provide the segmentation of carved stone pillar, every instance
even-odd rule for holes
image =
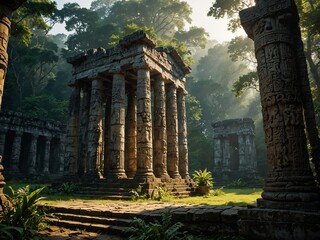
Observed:
[[[279,1],[271,0],[266,1],[256,0],[256,6],[240,12],[242,24],[249,37],[253,39],[255,44],[255,51],[258,63],[258,69],[260,92],[263,116],[263,122],[267,147],[268,165],[268,172],[262,196],[263,199],[258,199],[258,206],[270,208],[305,209],[320,209],[319,190],[316,186],[314,177],[310,169],[303,115],[303,104],[302,97],[304,93],[302,78],[300,74],[297,39],[301,42],[297,10],[293,0],[283,0]]]
[[[153,142],[153,149],[154,173],[156,177],[163,178],[168,178],[169,176],[167,172],[167,139],[166,116],[166,105],[165,84],[163,79],[159,74],[154,80],[154,112],[153,117],[154,115],[153,127],[154,131]]]
[[[59,167],[58,174],[63,175],[65,166],[65,160],[64,156],[65,156],[66,143],[65,136],[61,136],[60,138],[59,153]]]
[[[30,141],[29,157],[28,170],[28,174],[32,175],[36,174],[36,168],[37,150],[37,145],[38,135],[36,134],[31,134]]]
[[[43,168],[43,174],[49,174],[49,165],[50,159],[51,145],[51,141],[52,137],[50,136],[46,136],[45,141],[44,157]]]
[[[21,132],[15,132],[14,138],[13,141],[12,148],[11,163],[9,164],[9,168],[10,174],[18,174],[20,173],[19,166],[20,157],[21,149],[22,135],[24,134]]]
[[[90,102],[90,107],[88,129],[88,168],[86,174],[87,177],[92,178],[99,178],[100,174],[100,162],[102,138],[103,131],[102,124],[102,110],[103,106],[102,93],[104,88],[103,86],[103,82],[100,78],[92,79],[91,95]]]
[[[216,170],[221,169],[222,169],[223,155],[222,156],[223,151],[222,146],[223,143],[220,137],[219,136],[214,138],[214,156],[215,168]]]
[[[88,170],[88,164],[89,166],[88,157],[88,132],[89,116],[90,108],[91,88],[91,84],[83,84],[82,89],[81,109],[80,128],[80,134],[79,139],[80,143],[79,154],[78,164],[79,162],[78,170],[80,175],[81,175],[85,174]]]
[[[20,7],[20,5],[24,3],[27,0],[14,0],[12,1],[1,1],[0,6],[0,43],[1,41],[0,48],[0,109],[1,109],[3,93],[4,83],[6,73],[7,69],[8,61],[7,47],[8,47],[9,34],[11,26],[11,18],[13,11]]]
[[[78,85],[74,85],[73,88],[70,98],[69,107],[69,117],[67,129],[66,140],[66,146],[65,169],[65,175],[77,176],[78,172],[78,165],[77,160],[78,162],[79,140],[79,126],[80,104],[80,88]]]
[[[110,141],[111,137],[110,133],[111,129],[110,130],[111,124],[111,113],[112,99],[111,92],[109,93],[111,94],[106,97],[105,109],[104,136],[104,175],[107,179],[110,168]]]
[[[128,104],[127,108],[126,129],[126,149],[127,163],[127,167],[126,171],[127,177],[131,178],[135,176],[137,169],[137,100],[136,93],[133,89],[128,92]]]
[[[123,74],[119,73],[114,73],[113,77],[112,96],[111,116],[110,143],[110,178],[126,178],[125,169],[124,170],[125,152],[125,99],[126,101],[125,92],[125,78]]]
[[[182,178],[187,179],[185,178],[189,178],[188,167],[188,153],[187,132],[187,125],[186,112],[185,99],[186,93],[181,90],[177,90],[177,98],[178,118],[178,129],[179,149],[179,172]]]
[[[245,153],[247,153],[246,148],[247,147],[245,141],[245,136],[241,133],[239,134],[238,135],[238,146],[239,158],[239,169],[240,171],[247,170],[247,164],[248,158],[249,156]]]
[[[223,140],[223,170],[229,171],[230,169],[230,142],[229,137],[228,135],[224,135]]]
[[[7,131],[5,130],[0,130],[0,155],[3,155],[4,153],[5,146],[6,134]]]
[[[137,78],[137,169],[136,178],[154,178],[153,169],[153,157],[152,134],[152,123],[151,100],[150,70],[146,69],[138,69]]]
[[[173,84],[168,84],[167,88],[166,103],[167,137],[167,147],[168,151],[167,155],[168,167],[168,172],[171,178],[180,178],[179,169],[179,156],[178,133],[178,123],[177,100],[177,95],[176,86]]]

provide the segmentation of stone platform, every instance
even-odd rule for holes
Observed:
[[[209,235],[213,233],[222,233],[230,235],[238,235],[238,229],[237,225],[238,217],[238,211],[247,208],[227,206],[219,206],[197,205],[156,202],[139,203],[121,202],[108,203],[99,201],[69,201],[67,202],[56,202],[45,205],[56,218],[50,218],[51,224],[72,229],[84,229],[87,231],[96,232],[119,235],[124,235],[123,231],[129,226],[129,221],[135,217],[143,219],[148,222],[156,220],[161,220],[162,214],[168,211],[172,213],[172,218],[173,222],[182,222],[189,233],[198,234],[205,234]]]

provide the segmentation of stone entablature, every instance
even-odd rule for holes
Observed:
[[[73,78],[69,85],[74,89],[70,101],[70,118],[67,133],[67,140],[66,161],[68,170],[66,174],[74,177],[83,175],[92,178],[104,177],[111,179],[133,178],[142,179],[151,179],[155,177],[163,179],[176,178],[188,178],[188,156],[185,99],[187,92],[185,88],[185,75],[190,73],[190,68],[184,64],[181,58],[174,48],[157,48],[153,40],[144,31],[139,31],[124,38],[112,49],[93,49],[68,59],[73,66]]]
[[[214,130],[214,172],[217,180],[230,180],[240,178],[253,178],[257,169],[256,150],[254,138],[255,138],[255,131],[254,120],[247,118],[241,119],[229,119],[211,124]]]
[[[63,124],[57,121],[41,119],[17,112],[9,111],[2,111],[0,114],[0,154],[4,155],[4,163],[6,175],[11,177],[39,175],[46,175],[46,177],[50,177],[50,175],[62,175],[64,171],[64,155],[65,139],[66,125]]]

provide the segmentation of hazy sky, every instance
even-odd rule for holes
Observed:
[[[215,39],[220,42],[227,41],[231,40],[235,35],[245,34],[243,30],[239,31],[235,34],[233,34],[227,30],[227,20],[217,20],[212,17],[207,17],[207,13],[211,5],[214,0],[185,0],[193,9],[192,20],[192,25],[205,28],[207,32],[209,32],[211,39]],[[89,8],[90,6],[91,0],[82,0],[74,1],[60,0],[56,0],[59,10],[63,5],[64,3],[69,2],[78,2],[81,6]],[[53,29],[52,33],[65,32],[62,26],[57,26]]]

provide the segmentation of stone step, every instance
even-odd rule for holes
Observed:
[[[60,220],[74,221],[78,222],[87,223],[100,224],[107,225],[126,226],[126,227],[129,226],[130,219],[116,218],[105,217],[95,216],[90,216],[77,214],[65,213],[54,213],[53,216],[54,217],[59,219]]]
[[[75,230],[81,229],[90,232],[97,232],[101,233],[119,235],[123,235],[126,228],[125,226],[110,225],[102,224],[85,223],[77,221],[65,220],[47,217],[47,219],[51,225],[55,225],[61,227],[70,229]]]

